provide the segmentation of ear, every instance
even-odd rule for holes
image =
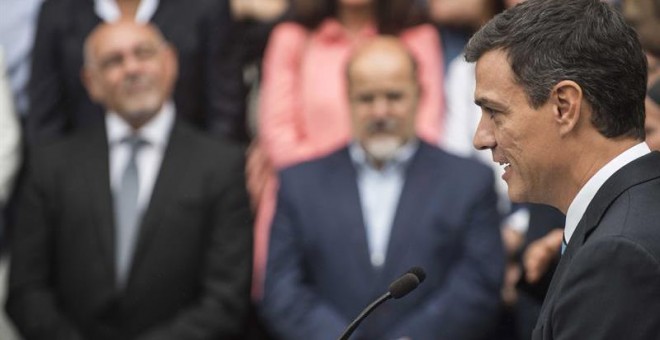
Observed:
[[[583,93],[581,87],[573,81],[569,80],[565,80],[556,84],[553,89],[550,96],[553,103],[553,109],[554,119],[560,128],[560,135],[564,136],[575,130],[582,117],[582,107]]]
[[[165,52],[165,57],[167,66],[171,75],[175,83],[178,76],[178,67],[179,69],[178,60],[178,52],[174,45],[166,41]]]
[[[88,66],[84,66],[81,72],[81,78],[82,82],[88,93],[90,97],[93,101],[98,103],[101,100],[100,95],[100,90],[98,85],[94,78],[93,72]]]

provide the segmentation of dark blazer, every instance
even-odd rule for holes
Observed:
[[[152,23],[159,27],[166,39],[172,43],[178,52],[179,74],[173,96],[177,109],[186,120],[217,136],[237,141],[247,141],[242,75],[239,52],[230,46],[232,26],[227,0],[160,0],[159,6],[152,19]],[[39,15],[33,53],[31,78],[29,84],[30,107],[27,119],[27,137],[31,144],[49,140],[62,136],[84,127],[100,123],[103,118],[104,110],[90,100],[80,78],[83,61],[83,45],[86,37],[101,20],[94,12],[94,0],[58,0],[44,2]]]
[[[578,225],[556,270],[532,337],[536,340],[563,339],[616,339],[655,340],[660,339],[660,153],[654,152],[623,167],[604,183],[590,204]]]
[[[270,328],[283,339],[336,339],[353,318],[373,300],[385,292],[389,284],[413,266],[420,266],[427,271],[426,281],[406,297],[380,306],[359,328],[354,339],[395,339],[401,336],[409,336],[413,339],[468,339],[489,338],[489,331],[496,321],[504,261],[492,172],[486,167],[473,161],[452,156],[423,142],[410,163],[394,220],[385,265],[380,269],[374,268],[370,261],[354,166],[346,148],[320,159],[295,166],[282,172],[277,211],[273,222],[261,312]]]
[[[149,205],[143,216],[137,247],[126,288],[120,292],[114,285],[114,229],[112,199],[109,181],[108,150],[104,129],[91,129],[55,144],[36,150],[28,166],[27,178],[20,192],[18,217],[13,240],[7,311],[25,339],[89,339],[98,340],[155,339],[230,339],[242,330],[249,304],[252,244],[252,223],[244,181],[243,153],[206,137],[178,121],[173,128]]]

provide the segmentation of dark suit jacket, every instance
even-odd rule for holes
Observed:
[[[233,29],[227,0],[160,0],[159,6],[152,19],[152,23],[159,27],[166,39],[172,43],[178,52],[179,74],[174,93],[174,99],[178,112],[185,113],[186,120],[218,136],[237,141],[247,141],[243,96],[242,71],[239,52],[230,47],[229,39]],[[104,110],[89,99],[80,79],[80,75],[83,64],[83,44],[86,37],[102,20],[94,13],[94,0],[58,0],[44,2],[39,15],[33,53],[32,70],[29,86],[30,107],[27,119],[27,137],[32,144],[59,137],[81,128],[99,123],[103,120]]]
[[[26,339],[87,339],[98,340],[155,339],[230,339],[242,330],[248,308],[251,267],[252,226],[244,180],[243,153],[206,137],[177,121],[173,129],[148,208],[143,217],[136,251],[126,288],[120,292],[114,285],[114,224],[108,165],[108,149],[104,129],[91,129],[58,143],[36,150],[28,166],[28,175],[20,194],[18,219],[13,240],[7,312]]]
[[[427,272],[427,280],[405,298],[381,305],[359,328],[354,339],[394,339],[404,335],[416,339],[467,339],[488,338],[488,331],[496,321],[504,260],[492,173],[488,168],[473,161],[452,156],[423,142],[408,167],[405,182],[392,228],[385,266],[380,270],[371,265],[354,167],[346,148],[326,157],[299,165],[283,171],[277,209],[272,228],[263,300],[260,307],[268,325],[283,339],[336,339],[353,318],[373,300],[385,292],[389,284],[412,266],[422,266]]]
[[[534,340],[565,339],[646,339],[653,340],[660,339],[660,153],[654,152],[627,165],[614,174],[599,190],[580,221],[556,270],[533,335]]]

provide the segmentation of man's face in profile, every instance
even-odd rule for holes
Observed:
[[[482,108],[482,115],[474,139],[475,149],[491,149],[494,161],[502,165],[505,171],[502,177],[508,184],[508,191],[510,199],[515,202],[543,202],[549,190],[560,176],[555,160],[561,155],[557,142],[557,133],[553,123],[550,105],[547,103],[536,109],[531,106],[522,87],[514,81],[514,75],[510,67],[506,53],[501,50],[492,50],[483,55],[476,63],[476,79],[475,102]]]

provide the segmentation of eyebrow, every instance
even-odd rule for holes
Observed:
[[[477,106],[481,107],[485,106],[491,108],[497,109],[503,111],[507,110],[509,108],[505,105],[500,103],[498,103],[487,98],[481,97],[477,98],[475,98],[474,102]]]

